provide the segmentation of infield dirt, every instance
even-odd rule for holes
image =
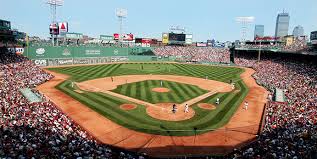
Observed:
[[[152,91],[155,92],[161,93],[165,93],[170,91],[168,88],[160,87],[156,88],[153,88]]]
[[[120,105],[120,108],[123,110],[132,110],[137,108],[138,107],[134,104],[124,104]]]

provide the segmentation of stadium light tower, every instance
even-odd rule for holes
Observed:
[[[241,24],[241,41],[244,42],[246,41],[248,31],[249,27],[249,25],[253,23],[255,19],[253,16],[248,16],[250,17],[236,17],[236,19],[235,19],[237,23]]]
[[[118,17],[119,21],[119,42],[122,42],[123,41],[122,37],[123,31],[123,19],[127,17],[127,10],[122,8],[118,8],[117,10],[116,8],[116,16]]]
[[[49,4],[51,12],[52,24],[56,23],[57,21],[56,19],[57,7],[62,6],[64,2],[64,0],[48,0],[47,3],[48,4]],[[52,43],[54,47],[54,39],[57,38],[57,35],[52,34]]]

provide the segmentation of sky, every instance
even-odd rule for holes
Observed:
[[[292,34],[293,28],[298,25],[303,25],[306,35],[309,35],[311,31],[317,30],[317,0],[218,0],[121,0],[64,0],[64,5],[57,8],[57,20],[60,22],[68,21],[69,25],[69,31],[82,33],[91,37],[99,37],[99,35],[111,35],[116,32],[119,32],[119,23],[118,19],[115,15],[115,9],[120,8],[127,9],[128,13],[127,17],[124,21],[124,32],[128,33],[132,33],[137,37],[161,38],[163,32],[168,32],[171,26],[177,26],[185,27],[187,33],[192,33],[195,41],[205,41],[208,39],[213,39],[221,41],[231,41],[241,39],[241,25],[234,20],[239,16],[255,16],[255,22],[249,25],[248,40],[253,37],[255,23],[265,25],[265,35],[271,36],[274,35],[277,14],[284,11],[290,13],[290,21],[289,34]],[[38,36],[42,38],[49,38],[49,25],[52,20],[50,8],[46,0],[0,0],[0,19],[11,21],[11,27],[27,33],[31,36]]]

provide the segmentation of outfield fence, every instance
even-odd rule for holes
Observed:
[[[57,47],[49,46],[31,46],[26,48],[24,54],[30,59],[38,66],[58,66],[67,65],[90,64],[97,64],[115,62],[127,62],[131,61],[136,62],[162,61],[174,61],[174,57],[155,56],[152,51],[152,47],[103,47],[97,46],[99,47],[85,46],[61,46]]]

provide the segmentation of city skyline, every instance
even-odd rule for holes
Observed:
[[[299,26],[294,27],[293,32],[292,34],[296,37],[304,36],[304,29],[301,25],[297,25]]]
[[[311,31],[317,30],[317,12],[314,8],[317,4],[315,0],[307,0],[299,2],[295,0],[282,0],[278,2],[272,1],[259,1],[243,0],[239,2],[232,1],[230,6],[225,2],[210,2],[206,0],[197,2],[166,1],[167,0],[149,2],[144,0],[141,0],[137,3],[124,0],[112,1],[106,2],[99,0],[88,2],[78,2],[74,0],[65,0],[64,6],[58,8],[57,17],[58,22],[69,21],[69,32],[79,32],[92,37],[99,37],[100,34],[112,34],[119,31],[118,19],[116,18],[114,13],[116,8],[126,8],[128,11],[128,16],[125,22],[124,30],[128,33],[133,33],[138,37],[146,37],[161,38],[163,32],[167,32],[170,26],[179,25],[186,28],[188,33],[192,33],[195,41],[205,41],[208,39],[213,39],[221,41],[232,41],[241,38],[240,31],[241,27],[236,23],[234,19],[239,16],[255,16],[255,21],[249,29],[249,40],[253,39],[253,29],[255,24],[263,24],[265,27],[265,35],[274,36],[276,16],[284,10],[291,15],[289,28],[291,32],[295,26],[300,25],[305,28],[305,35],[309,35]],[[51,21],[49,7],[44,0],[29,1],[7,0],[2,1],[3,6],[15,6],[15,11],[11,12],[10,7],[5,7],[0,11],[1,19],[8,20],[12,22],[12,27],[36,36],[43,38],[49,37],[49,33],[48,28]]]
[[[264,37],[265,35],[265,31],[264,33],[265,29],[265,27],[266,26],[257,24],[255,25],[254,34],[254,38],[259,37]]]
[[[289,27],[290,17],[289,13],[283,11],[283,12],[278,14],[276,21],[275,36],[276,37],[283,37],[289,35]]]

